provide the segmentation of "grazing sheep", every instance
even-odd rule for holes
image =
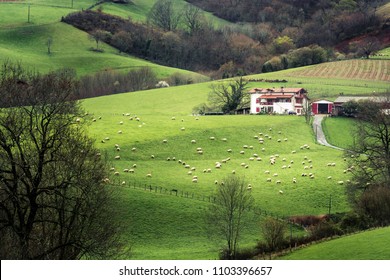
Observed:
[[[197,178],[193,178],[192,181],[193,183],[197,183],[198,181],[198,179]]]
[[[328,180],[332,179],[332,176],[328,176],[327,178]]]
[[[295,183],[297,183],[297,179],[295,178],[293,178],[292,182]]]
[[[222,138],[221,140],[225,142],[227,141],[227,138]]]
[[[246,149],[249,147],[246,145],[244,145],[243,148]]]
[[[185,127],[181,127],[181,131],[184,131],[185,129]]]
[[[172,117],[171,120],[176,120],[176,118],[174,117]]]
[[[281,180],[277,180],[276,183],[277,184],[281,184]]]
[[[343,185],[344,183],[344,181],[338,181],[339,186],[340,185]]]
[[[196,143],[196,140],[191,140],[191,143],[194,144]]]
[[[196,152],[201,155],[204,153],[202,152],[204,151],[200,150]]]
[[[260,149],[264,152],[265,150],[265,148]]]
[[[237,172],[234,170],[232,170],[232,174],[235,174]]]
[[[184,167],[187,169],[191,168],[190,167],[190,165],[186,164]]]
[[[124,181],[122,181],[121,185],[125,185],[127,183]]]
[[[151,155],[151,158],[154,159],[156,157],[153,155]]]
[[[245,167],[243,168],[248,169],[249,167],[249,165],[245,165]]]
[[[112,167],[111,166],[110,171],[115,171],[115,169],[116,168]]]
[[[120,130],[119,129],[118,134],[122,134],[122,131]]]
[[[123,121],[120,121],[119,124],[122,125],[123,123]]]
[[[211,173],[213,171],[210,169],[211,168],[207,169],[207,173]]]
[[[172,159],[169,157],[167,157],[167,161],[170,161]],[[181,161],[180,162],[181,164]]]
[[[120,149],[119,146],[118,148],[117,146],[116,151],[118,151],[119,153]]]
[[[282,169],[286,169],[287,167],[288,166],[284,165],[283,164]]]
[[[128,173],[129,171],[129,169],[125,169],[122,171]]]
[[[244,154],[246,152],[244,151],[240,151],[240,154]]]
[[[115,176],[119,176],[120,174],[117,170],[114,174]]]
[[[215,179],[214,184],[218,184],[218,181],[216,180]]]
[[[263,172],[266,174],[270,174],[270,172],[271,171],[267,170]]]
[[[294,150],[290,153],[295,154],[297,152]]]
[[[271,178],[267,178],[267,182],[271,182],[273,180]]]
[[[192,175],[192,171],[188,171],[187,174],[188,175]]]
[[[105,140],[101,140],[101,143],[105,143]]]
[[[258,161],[262,161],[262,158],[258,157],[255,159]]]
[[[250,161],[254,161],[254,158],[252,157],[249,158]]]
[[[276,177],[278,176],[278,173],[274,173],[273,176]]]
[[[284,192],[281,190],[279,190],[279,194],[283,194]]]
[[[152,173],[151,172],[147,174],[146,173],[146,177],[150,178],[151,176],[152,178]]]
[[[196,169],[196,167],[192,167],[191,170],[191,171],[195,171]]]
[[[135,164],[133,164],[133,168],[136,168],[138,166]]]
[[[232,149],[228,149],[227,152],[231,153],[232,151]]]
[[[220,169],[221,167],[221,163],[217,162],[215,166],[215,168]]]
[[[165,139],[161,142],[166,143],[167,143],[167,139]]]
[[[132,151],[135,152],[136,150],[135,146],[134,148],[133,146]]]
[[[215,140],[215,137],[211,136],[213,137],[210,137],[210,140]]]
[[[133,169],[129,169],[129,173],[134,173],[136,171]]]
[[[121,159],[120,158],[119,154],[118,156],[115,156],[116,161],[117,160]]]

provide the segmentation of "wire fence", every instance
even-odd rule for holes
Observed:
[[[185,191],[175,188],[170,188],[159,186],[153,186],[150,184],[140,181],[133,180],[125,182],[118,179],[114,179],[109,183],[115,187],[121,187],[125,188],[142,190],[149,193],[173,196],[180,198],[186,199],[190,199],[210,203],[216,203],[216,196]],[[248,209],[250,211],[254,211],[258,215],[268,217],[274,217],[272,218],[288,221],[288,217],[283,216],[261,208],[257,206],[255,206]]]

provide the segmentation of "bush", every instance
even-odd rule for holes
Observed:
[[[360,197],[357,204],[357,211],[363,216],[367,216],[372,219],[373,226],[384,226],[390,224],[390,188],[386,186],[376,185],[367,188]]]

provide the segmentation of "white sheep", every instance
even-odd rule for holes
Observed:
[[[215,137],[211,136],[213,137],[210,137],[210,140],[215,140]]]
[[[146,173],[146,177],[151,178],[152,176],[152,172],[151,172],[147,174]]]
[[[114,174],[115,176],[119,176],[120,174],[117,170]]]
[[[196,143],[196,140],[192,139],[194,140],[191,140],[191,143],[194,144]]]
[[[283,195],[281,194],[285,193],[281,190],[279,190],[279,194]]]
[[[295,178],[293,178],[292,182],[295,183],[297,183],[297,179]]]
[[[278,173],[274,173],[273,176],[276,177],[278,176]]]
[[[114,159],[119,160],[120,158],[120,156],[118,155],[114,157],[116,158]]]
[[[276,183],[277,184],[281,184],[281,180],[277,180]]]
[[[340,185],[343,185],[344,183],[344,181],[338,181],[339,186]]]
[[[136,150],[135,146],[134,148],[133,146],[132,151],[135,152]]]
[[[134,173],[136,171],[133,169],[129,169],[129,173]]]
[[[193,183],[197,183],[198,181],[198,179],[197,178],[193,178],[192,181]]]
[[[271,182],[273,180],[271,178],[267,178],[267,182]]]
[[[263,172],[266,174],[270,174],[270,172],[271,171],[267,170]]]

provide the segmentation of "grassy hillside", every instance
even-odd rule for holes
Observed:
[[[201,75],[190,72],[168,67],[158,65],[127,55],[120,54],[117,50],[105,44],[101,44],[105,52],[99,53],[91,51],[91,48],[95,47],[95,42],[89,39],[88,34],[81,31],[70,26],[60,22],[61,16],[76,10],[62,7],[60,2],[57,7],[55,1],[47,1],[48,5],[36,4],[44,1],[32,1],[31,10],[30,23],[27,23],[27,5],[24,3],[4,3],[0,2],[0,62],[9,59],[15,61],[19,61],[27,67],[33,67],[38,70],[44,72],[63,67],[67,67],[74,68],[80,76],[108,69],[116,69],[126,71],[138,68],[144,66],[149,66],[155,71],[158,77],[166,77],[176,72],[201,77]],[[82,8],[87,7],[95,1],[82,1],[74,5],[75,8]],[[52,38],[51,53],[49,56],[47,49],[47,44],[48,38]]]
[[[355,120],[351,118],[336,117],[328,118],[324,119],[323,124],[323,129],[326,136],[328,142],[333,145],[346,149],[350,147],[353,143],[353,132],[354,124]]]
[[[303,248],[281,258],[284,260],[390,260],[390,253],[388,249],[388,245],[390,241],[390,227],[382,228],[368,231],[340,238]]]
[[[336,183],[341,180],[347,180],[350,175],[342,173],[345,167],[341,152],[316,145],[311,130],[302,117],[292,116],[205,116],[196,117],[190,114],[192,107],[206,100],[209,89],[209,83],[186,86],[122,94],[85,100],[83,104],[88,113],[85,120],[98,119],[89,127],[91,135],[97,139],[97,144],[107,155],[119,176],[112,176],[112,181],[125,184],[119,188],[118,209],[121,213],[120,218],[127,233],[125,238],[133,242],[134,254],[130,257],[143,259],[202,258],[215,258],[220,244],[208,239],[204,230],[202,217],[208,204],[208,198],[218,186],[213,181],[221,182],[225,176],[235,170],[236,174],[244,176],[253,187],[252,192],[256,200],[256,207],[279,216],[286,216],[298,214],[318,214],[327,213],[330,194],[334,203],[331,212],[343,212],[349,209],[345,196],[343,186]],[[244,236],[242,247],[254,246],[259,238],[259,223],[255,222]],[[195,168],[189,176],[189,169],[178,163],[180,160]],[[271,155],[277,155],[277,163],[271,167],[269,160]],[[215,162],[221,162],[229,157],[220,170],[215,168]],[[303,173],[314,173],[314,179],[300,176]],[[124,172],[124,169],[130,169],[137,165],[133,174]],[[178,196],[169,193],[173,189],[180,191]],[[193,183],[191,178],[198,175],[198,183]],[[264,144],[259,143],[258,137],[266,138]],[[335,167],[328,167],[329,162],[337,163]],[[197,148],[202,148],[203,154],[197,154]],[[178,242],[178,247],[172,248],[172,242]],[[115,155],[120,155],[121,160],[114,160]],[[120,152],[116,151],[115,144],[119,144]],[[145,176],[149,173],[153,173],[151,179]],[[293,178],[297,178],[297,183],[293,184]],[[210,168],[212,173],[203,172]],[[280,195],[278,190],[283,190],[284,194]],[[302,148],[306,143],[310,148]],[[258,161],[255,154],[263,160]],[[267,182],[267,178],[271,178],[272,182]],[[155,237],[149,240],[149,234]],[[107,136],[109,140],[102,142]]]

